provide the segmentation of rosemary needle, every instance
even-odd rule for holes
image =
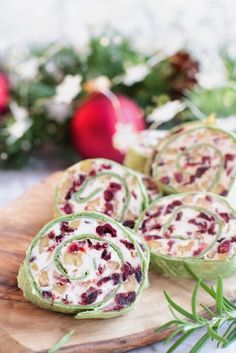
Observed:
[[[190,335],[200,328],[205,328],[206,332],[194,345],[188,353],[199,353],[209,339],[214,340],[218,343],[217,347],[225,347],[236,341],[236,307],[234,303],[223,296],[223,286],[222,279],[219,274],[217,278],[216,289],[210,287],[195,274],[186,263],[185,267],[196,281],[196,284],[192,293],[191,308],[191,312],[185,309],[175,302],[168,293],[163,291],[174,319],[168,322],[154,331],[156,332],[160,332],[168,328],[174,329],[170,337],[172,338],[179,334],[182,334],[173,345],[168,349],[167,353],[174,352],[179,345],[183,343]],[[202,287],[205,292],[212,297],[215,303],[215,309],[209,308],[208,306],[201,304],[204,311],[202,314],[198,314],[196,309],[197,305],[198,287]],[[224,324],[228,324],[222,335],[220,330]],[[181,318],[177,315],[181,314]],[[167,338],[168,342],[171,339]]]

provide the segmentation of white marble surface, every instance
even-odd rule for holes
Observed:
[[[26,171],[0,171],[0,208],[6,205],[21,194],[27,189],[34,184],[35,184],[50,174],[50,170],[41,170],[33,171],[30,170]],[[165,353],[172,343],[173,345],[173,341],[168,345],[161,342],[143,348],[137,349],[132,351],[132,353],[149,353],[153,352],[158,353]],[[202,353],[236,353],[236,343],[225,349],[218,349],[217,351],[215,344],[211,342],[209,342],[202,351]],[[194,343],[204,332],[200,331],[196,334],[195,334],[183,344],[181,346],[176,352],[179,353],[187,353],[191,348]]]

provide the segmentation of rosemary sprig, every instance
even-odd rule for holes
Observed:
[[[208,286],[206,282],[202,281],[191,269],[186,263],[185,267],[196,281],[196,284],[192,293],[191,308],[191,312],[183,308],[172,299],[166,291],[163,292],[169,305],[169,308],[175,319],[168,322],[154,331],[156,332],[160,332],[168,328],[173,329],[173,333],[168,337],[166,341],[169,341],[178,334],[182,334],[168,350],[166,353],[170,353],[176,350],[192,333],[201,328],[205,328],[206,332],[194,345],[188,353],[196,353],[201,350],[208,340],[214,340],[218,343],[217,347],[226,347],[236,340],[236,306],[234,303],[223,296],[223,288],[222,279],[219,274],[217,278],[216,290],[212,287]],[[214,299],[215,303],[215,309],[209,308],[208,306],[201,304],[201,306],[204,310],[201,315],[197,313],[197,301],[198,291],[201,286],[204,289],[206,293]],[[220,329],[224,329],[224,333],[220,333]],[[181,319],[178,315],[181,314]],[[225,330],[223,327],[225,325]]]

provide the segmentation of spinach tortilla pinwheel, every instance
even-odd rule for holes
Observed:
[[[138,133],[136,139],[129,148],[127,152],[124,160],[124,164],[128,167],[141,173],[144,173],[146,164],[152,153],[153,149],[164,135],[165,135],[165,131],[148,129],[142,131]]]
[[[184,263],[188,263],[199,277],[204,278],[215,278],[219,273],[226,277],[232,275],[236,270],[236,213],[231,207],[225,198],[208,192],[189,192],[167,196],[154,202],[142,215],[136,225],[136,233],[143,239],[144,239],[150,250],[151,255],[151,266],[153,270],[161,273],[166,276],[173,277],[190,277],[184,266]]]
[[[236,171],[236,139],[234,135],[206,122],[200,123],[187,123],[179,126],[171,130],[167,136],[158,144],[149,162],[149,174],[162,189],[167,194],[192,191],[210,191],[222,196],[226,196],[230,190],[234,182]]]
[[[146,190],[139,175],[125,167],[115,162],[104,159],[89,159],[80,162],[72,166],[65,171],[61,181],[57,188],[55,198],[55,210],[56,216],[81,212],[82,211],[93,211],[105,214],[122,223],[132,228],[135,221],[143,210],[147,207],[148,201]]]
[[[136,238],[131,231],[109,217],[93,212],[81,212],[83,213],[60,217],[50,222],[38,233],[27,250],[26,257],[20,268],[18,276],[18,285],[23,291],[26,298],[33,303],[45,309],[70,314],[74,314],[76,319],[91,318],[111,318],[127,312],[132,308],[143,290],[147,277],[148,263]]]
[[[147,194],[149,202],[150,203],[151,203],[155,200],[159,199],[162,195],[162,192],[158,185],[154,182],[154,180],[147,175],[143,174],[140,174],[142,181],[146,189]]]

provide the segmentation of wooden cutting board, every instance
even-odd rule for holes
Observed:
[[[121,317],[107,320],[75,320],[71,316],[49,312],[38,308],[25,300],[21,292],[17,287],[16,277],[19,266],[24,257],[26,249],[34,236],[46,222],[52,218],[53,192],[61,173],[55,173],[41,183],[35,186],[14,202],[4,209],[0,210],[0,353],[14,353],[45,352],[69,330],[74,329],[74,334],[68,343],[59,351],[66,353],[84,352],[89,353],[123,352],[152,343],[167,337],[170,331],[166,331],[161,334],[155,334],[153,330],[171,318],[163,293],[164,288],[182,305],[188,307],[194,283],[193,280],[167,279],[156,274],[150,274],[150,287],[144,291],[140,300],[133,311]],[[235,277],[224,281],[225,295],[236,300],[236,282]],[[210,300],[205,293],[200,293],[200,299],[202,303],[211,304]]]

